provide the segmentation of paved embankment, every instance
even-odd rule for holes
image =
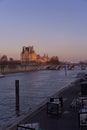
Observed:
[[[14,122],[10,124],[5,128],[3,129],[10,130],[16,130],[16,128],[17,124],[22,123],[32,123],[37,122],[39,123],[41,128],[45,130],[77,130],[79,129],[78,122],[78,117],[76,111],[72,108],[70,108],[70,105],[73,99],[74,98],[78,96],[80,92],[80,83],[81,82],[77,81],[72,83],[64,89],[57,93],[56,94],[56,95],[61,96],[62,96],[64,100],[64,104],[63,111],[62,115],[58,118],[49,117],[47,114],[46,103],[46,101],[42,104],[38,107],[40,108],[35,108],[31,111],[27,110],[29,111],[26,112]]]

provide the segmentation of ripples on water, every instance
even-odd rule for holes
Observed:
[[[78,69],[74,69],[67,72],[67,76],[65,76],[65,74],[63,70],[59,71],[44,71],[26,72],[22,73],[6,74],[5,77],[0,79],[0,126],[5,125],[6,125],[7,122],[13,119],[18,115],[16,115],[15,106],[15,80],[19,80],[20,92],[20,111],[22,112],[26,110],[28,108],[32,108],[39,104],[50,96],[57,92],[61,89],[63,88],[71,82],[75,80],[75,77],[79,71],[80,72],[82,71]]]

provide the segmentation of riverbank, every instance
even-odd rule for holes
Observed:
[[[45,101],[35,108],[31,110],[27,110],[22,116],[18,117],[18,119],[17,120],[10,123],[5,127],[4,126],[3,130],[16,130],[17,124],[22,123],[26,123],[39,122],[42,129],[43,128],[45,130],[50,130],[48,129],[52,130],[50,129],[54,130],[58,130],[53,128],[54,124],[56,125],[57,125],[52,118],[52,120],[50,118],[51,123],[50,121],[49,123],[49,118],[47,117],[46,108],[46,102],[50,101],[49,100],[49,99]],[[76,80],[76,81],[72,83],[66,87],[60,90],[60,91],[53,95],[51,96],[58,95],[56,96],[61,96],[65,99],[64,104],[64,112],[69,111],[67,110],[71,108],[69,107],[71,102],[72,102],[73,98],[73,97],[77,97],[78,93],[79,95],[80,89],[80,80]],[[51,127],[52,121],[54,122],[51,129]],[[76,130],[78,129],[74,129],[72,130]],[[58,119],[57,122],[58,124],[58,120],[60,122]],[[68,123],[67,121],[64,122]],[[70,112],[71,114],[72,116],[72,113]],[[71,111],[72,110],[68,110],[70,111]],[[78,127],[78,122],[77,125]],[[60,130],[62,129],[57,129]],[[74,116],[73,118],[75,118]],[[66,130],[68,130],[67,128]]]
[[[64,66],[62,65],[48,64],[40,64],[42,65],[36,64],[31,64],[27,65],[26,63],[26,65],[22,64],[24,65],[20,64],[14,64],[10,65],[12,64],[7,65],[3,64],[5,65],[0,65],[0,73],[11,73],[24,72],[34,71],[43,70],[60,70],[64,69]],[[67,65],[67,70],[74,70],[75,65],[74,67],[68,66]]]
[[[20,72],[24,72],[28,71],[26,72],[30,71],[34,71],[38,70],[38,66],[32,65],[33,66],[29,65],[12,65],[14,66],[10,65],[11,66],[5,65],[7,66],[1,66],[0,69],[0,73],[15,73]]]

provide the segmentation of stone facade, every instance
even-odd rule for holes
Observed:
[[[21,62],[28,63],[32,61],[36,61],[37,59],[37,55],[35,51],[34,50],[33,46],[25,47],[25,45],[22,49],[21,56]]]
[[[21,63],[27,63],[35,61],[33,62],[38,62],[47,63],[45,62],[49,61],[50,58],[48,58],[48,55],[43,54],[45,55],[41,57],[40,55],[37,55],[35,51],[33,46],[29,46],[27,47],[23,46],[22,51],[20,55],[21,59],[20,57],[21,61]]]

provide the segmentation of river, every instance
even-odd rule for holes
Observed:
[[[4,78],[0,78],[0,125],[1,127],[11,121],[17,117],[17,114],[15,110],[15,80],[19,80],[20,92],[20,113],[24,112],[27,108],[31,108],[31,109],[37,105],[38,105],[49,97],[63,88],[69,84],[76,79],[76,77],[77,73],[82,71],[83,72],[87,70],[81,70],[78,68],[73,69],[75,70],[71,70],[67,71],[67,75],[65,77],[65,73],[64,70],[55,70],[57,71],[49,70],[28,72],[18,73],[5,74],[5,76]]]

